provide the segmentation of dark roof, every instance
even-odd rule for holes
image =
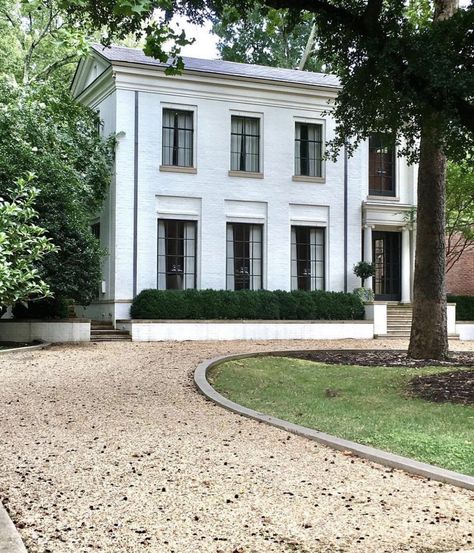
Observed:
[[[190,71],[254,79],[258,79],[317,86],[332,87],[339,87],[339,81],[336,76],[327,74],[279,68],[216,60],[211,60],[188,57],[183,56],[186,71]],[[111,62],[120,62],[165,67],[166,65],[151,57],[145,55],[141,49],[114,46],[106,47],[94,44],[93,49]]]

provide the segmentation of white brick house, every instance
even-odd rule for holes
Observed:
[[[257,288],[290,290],[296,288],[350,291],[361,284],[352,272],[353,264],[363,259],[376,260],[377,274],[373,283],[377,299],[410,302],[413,267],[413,232],[407,217],[416,200],[416,169],[395,156],[394,148],[376,135],[348,160],[342,153],[337,162],[321,159],[325,143],[334,136],[334,118],[325,114],[338,91],[338,81],[334,76],[225,62],[185,58],[185,70],[181,76],[165,76],[163,65],[135,49],[94,47],[92,56],[80,61],[71,89],[78,100],[100,111],[104,135],[116,134],[117,142],[113,182],[101,214],[91,222],[108,254],[103,263],[103,284],[97,301],[80,312],[94,319],[128,319],[131,300],[144,288]]]

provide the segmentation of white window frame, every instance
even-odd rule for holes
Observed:
[[[229,154],[228,163],[229,170],[228,175],[232,177],[257,178],[264,179],[264,116],[263,112],[257,112],[237,110],[233,110],[229,110],[228,127],[228,137],[229,141],[228,156]],[[232,116],[252,118],[259,120],[259,171],[255,172],[232,170],[231,168],[232,156],[231,151],[232,121]]]
[[[292,129],[293,137],[292,147],[293,167],[293,173],[292,180],[296,182],[301,182],[326,183],[326,161],[324,158],[326,147],[326,120],[323,118],[317,118],[294,116],[293,119],[293,131]],[[296,123],[319,125],[322,127],[321,133],[322,141],[321,147],[322,149],[322,154],[321,177],[315,176],[296,175],[296,157],[295,152],[296,130]]]
[[[160,133],[160,161],[159,170],[163,172],[183,173],[196,174],[197,172],[197,147],[198,143],[197,139],[198,129],[198,106],[194,105],[174,103],[164,102],[160,102],[160,118],[159,125]],[[183,167],[163,164],[163,113],[165,109],[193,112],[193,165],[188,167]]]

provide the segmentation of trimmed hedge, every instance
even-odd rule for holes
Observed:
[[[347,320],[364,319],[364,308],[360,298],[351,293],[316,291],[311,292],[301,291],[269,291],[263,290],[253,291],[197,290],[187,290],[183,291],[150,289],[143,291],[135,298],[131,307],[131,318],[137,319],[216,319],[237,320],[241,319],[290,320]]]
[[[14,304],[13,313],[15,319],[66,319],[69,315],[69,302],[64,299],[47,298],[47,299],[36,300],[28,302],[27,306],[21,303]]]
[[[447,300],[450,303],[456,303],[456,320],[461,321],[474,321],[474,296],[460,296],[448,295]]]

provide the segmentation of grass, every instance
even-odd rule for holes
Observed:
[[[223,395],[240,404],[268,414],[340,437],[375,447],[469,475],[474,475],[474,407],[447,403],[438,404],[411,397],[406,393],[406,385],[413,376],[453,370],[445,367],[405,368],[365,367],[337,365],[327,365],[296,359],[276,357],[257,357],[223,363],[214,368],[209,375],[210,382]],[[335,397],[329,397],[325,394],[328,389],[337,391]]]

